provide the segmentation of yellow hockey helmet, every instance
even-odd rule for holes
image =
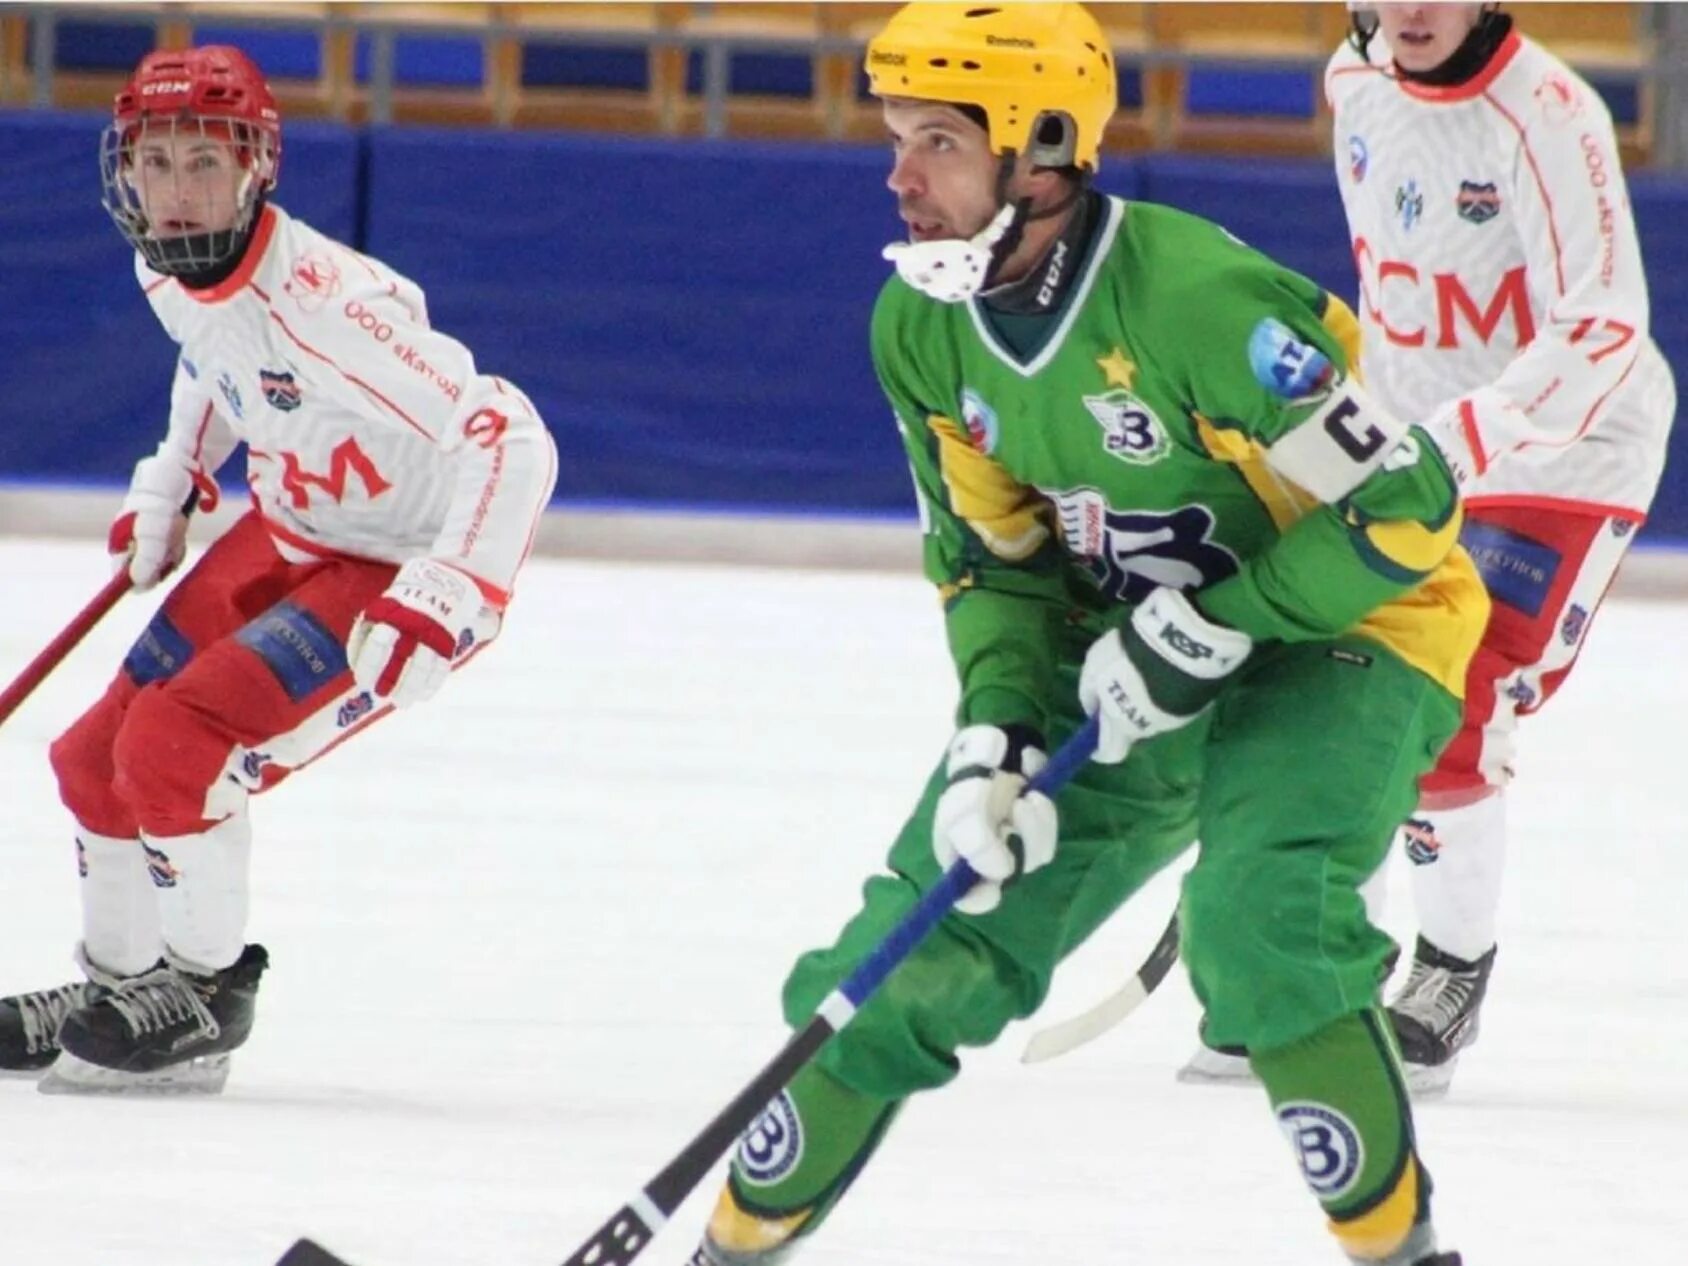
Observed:
[[[1117,104],[1116,71],[1107,38],[1090,12],[1075,3],[910,3],[898,11],[867,47],[866,66],[871,94],[973,105],[986,112],[991,151],[1029,154],[1038,165],[1098,167],[1102,134]],[[1069,123],[1056,134],[1045,130],[1048,116],[1063,116]]]

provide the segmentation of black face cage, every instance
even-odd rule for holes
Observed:
[[[277,156],[272,138],[249,123],[228,117],[183,116],[149,119],[140,124],[110,124],[101,135],[100,160],[103,206],[125,238],[156,272],[179,276],[210,272],[227,264],[243,250],[264,192],[273,184]],[[138,146],[142,139],[176,139],[196,136],[229,147],[238,168],[234,220],[226,229],[193,233],[155,234],[141,197]],[[174,168],[163,180],[179,182],[190,178]]]

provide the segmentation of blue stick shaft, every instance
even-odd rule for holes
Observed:
[[[836,990],[857,1009],[876,991],[890,973],[978,881],[979,875],[965,860],[958,860],[947,870],[937,884],[927,891],[917,904]],[[1028,781],[1027,790],[1052,796],[1070,780],[1094,754],[1098,737],[1098,721],[1093,717],[1053,754],[1046,768]]]
[[[832,1036],[977,880],[977,874],[964,860],[956,863],[846,981],[824,999],[814,1016],[709,1125],[682,1150],[635,1198],[619,1210],[565,1262],[564,1266],[630,1266],[685,1198],[705,1179],[711,1168],[775,1095]],[[1027,787],[1051,795],[1074,776],[1095,750],[1098,725],[1093,718],[1056,752],[1046,768]]]

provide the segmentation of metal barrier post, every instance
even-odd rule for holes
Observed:
[[[31,103],[34,108],[50,108],[52,104],[52,87],[55,70],[56,50],[56,16],[49,8],[35,14],[31,36],[32,58],[34,80]]]
[[[395,34],[391,27],[382,26],[371,29],[371,119],[373,123],[384,125],[392,123],[395,68]]]

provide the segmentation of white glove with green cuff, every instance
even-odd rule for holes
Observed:
[[[1134,610],[1125,625],[1098,638],[1087,653],[1080,677],[1079,698],[1085,713],[1099,717],[1099,740],[1093,760],[1109,764],[1121,762],[1135,742],[1178,728],[1197,716],[1217,695],[1225,678],[1245,661],[1253,645],[1247,634],[1206,619],[1182,591],[1160,586]]]

